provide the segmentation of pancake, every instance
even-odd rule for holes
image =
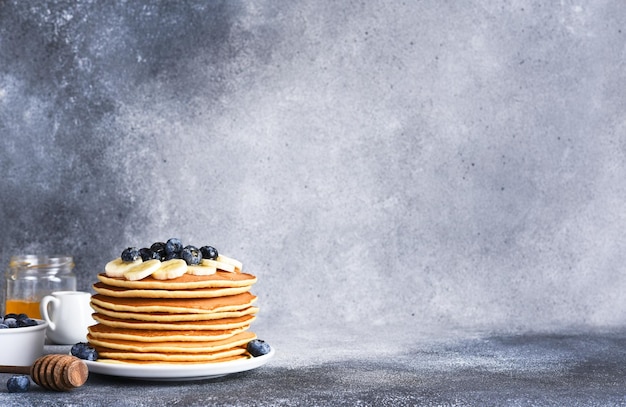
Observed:
[[[129,312],[120,312],[100,307],[92,302],[91,307],[98,313],[115,318],[154,322],[180,322],[216,320],[224,318],[235,318],[247,315],[252,315],[257,313],[259,309],[253,306],[234,311],[223,311],[211,313],[172,314],[170,313],[151,313]]]
[[[165,299],[157,298],[130,298],[105,296],[101,294],[96,294],[91,297],[91,303],[98,306],[116,311],[143,312],[153,313],[154,312],[177,313],[211,313],[225,311],[234,311],[243,309],[248,307],[258,298],[249,292],[224,297],[210,298],[184,298],[180,299],[176,298],[169,298]]]
[[[157,330],[193,330],[197,331],[212,330],[226,330],[239,328],[248,326],[257,318],[253,315],[246,315],[239,317],[221,318],[212,320],[200,321],[147,322],[147,321],[134,320],[115,318],[110,316],[98,313],[91,314],[95,321],[103,325],[118,328],[136,329]]]
[[[109,261],[92,286],[94,293],[90,302],[96,324],[88,327],[87,343],[99,353],[97,361],[102,363],[146,365],[153,364],[175,364],[179,366],[244,360],[253,357],[246,349],[247,344],[258,337],[248,330],[260,309],[254,305],[258,298],[249,291],[257,280],[256,276],[242,272],[242,262],[219,254],[212,246],[183,245],[179,238],[171,238],[166,243],[156,242],[140,249],[134,246],[125,248],[119,257]],[[199,260],[208,268],[194,266]]]
[[[160,363],[164,362],[169,363],[184,362],[185,364],[190,363],[199,363],[220,362],[225,358],[229,358],[240,355],[248,359],[249,355],[244,347],[237,347],[221,351],[196,354],[145,352],[143,353],[113,349],[95,345],[94,348],[98,351],[99,357],[97,361],[114,359],[115,360],[128,360],[134,363],[141,362],[147,362]]]
[[[150,330],[136,329],[116,328],[100,324],[96,324],[87,328],[92,337],[99,339],[116,339],[129,341],[146,342],[203,342],[216,341],[230,338],[237,334],[246,330],[250,326],[227,330],[205,330],[201,331],[193,330]]]
[[[215,363],[230,362],[240,360],[251,359],[250,355],[246,353],[242,353],[237,355],[219,358],[206,361],[196,361],[198,360],[182,362],[184,361],[176,362],[177,361],[154,360],[141,360],[125,359],[121,360],[100,358],[99,357],[98,362],[114,364],[133,365],[152,365],[156,364],[175,365],[185,365],[183,366],[198,364]],[[113,350],[108,351],[111,353],[116,352]],[[130,357],[130,352],[125,355]]]
[[[105,273],[98,274],[97,278],[102,282],[110,286],[113,286],[132,289],[154,289],[177,290],[186,290],[202,288],[221,288],[250,286],[256,282],[256,277],[250,274],[242,273],[235,273],[218,271],[214,274],[206,276],[198,276],[189,274],[185,274],[177,278],[165,280],[159,280],[150,276],[143,279],[134,281],[128,280],[122,277],[108,277]]]
[[[215,288],[201,288],[186,290],[144,289],[132,289],[107,285],[106,283],[99,282],[92,286],[96,293],[112,297],[137,298],[209,298],[235,295],[249,291],[250,286]]]
[[[95,338],[90,332],[87,336],[88,341],[93,345],[115,350],[120,350],[137,353],[189,354],[208,354],[243,346],[256,337],[254,333],[247,331],[243,331],[228,338],[215,341],[205,341],[201,342],[183,341],[142,342],[139,341],[103,338]]]

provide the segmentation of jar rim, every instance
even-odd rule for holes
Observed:
[[[72,267],[74,266],[73,257],[66,255],[52,255],[30,254],[24,255],[16,255],[11,257],[9,267],[14,268],[23,268],[27,269],[53,267],[62,267],[67,266]]]

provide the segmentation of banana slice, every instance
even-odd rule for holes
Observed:
[[[188,267],[185,261],[181,259],[173,259],[161,262],[160,268],[152,274],[152,277],[159,280],[164,280],[173,279],[179,277],[183,275],[187,272]]]
[[[161,265],[161,261],[156,259],[152,259],[141,263],[130,269],[124,274],[125,279],[133,281],[141,280],[151,275],[159,269]]]
[[[235,267],[234,265],[219,261],[210,259],[202,259],[202,266],[207,266],[214,267],[222,271],[231,272],[235,272]]]
[[[211,265],[206,265],[202,263],[201,265],[191,265],[187,266],[187,274],[198,275],[210,275],[215,274],[217,270],[216,267],[210,266]]]
[[[243,263],[237,260],[220,254],[217,258],[216,260],[221,263],[225,263],[234,266],[235,270],[233,271],[237,272],[241,272],[243,267]]]
[[[109,277],[123,277],[126,272],[137,265],[142,263],[141,259],[131,262],[126,262],[124,261],[119,257],[109,262],[105,266],[105,274]]]

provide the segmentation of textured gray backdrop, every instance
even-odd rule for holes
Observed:
[[[322,326],[403,326],[407,329],[466,327],[511,330],[622,326],[626,321],[626,237],[626,102],[626,3],[611,1],[578,2],[494,1],[239,2],[187,1],[122,2],[72,1],[0,1],[0,261],[6,266],[11,253],[60,252],[75,255],[80,288],[88,290],[105,263],[130,245],[142,246],[174,236],[196,245],[209,244],[244,262],[246,269],[260,278],[253,292],[259,296],[259,326],[265,330]]]

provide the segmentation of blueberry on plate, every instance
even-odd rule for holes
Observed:
[[[202,260],[203,256],[199,249],[191,245],[187,245],[181,252],[181,258],[189,265],[196,265],[200,264],[201,260]]]
[[[165,259],[166,255],[166,243],[162,242],[154,242],[150,247],[151,250],[159,256],[159,260],[163,261]]]
[[[120,256],[122,260],[128,262],[132,262],[138,260],[140,257],[139,249],[135,247],[129,247],[125,249],[124,250]]]
[[[152,260],[152,259],[161,260],[161,256],[156,252],[149,248],[142,248],[140,249],[139,250],[140,256],[144,262],[145,261]]]
[[[0,323],[0,329],[9,329],[9,326],[3,323]]]
[[[176,238],[170,238],[166,243],[165,249],[166,255],[176,254],[179,255],[183,248],[183,245],[180,239]]]
[[[175,259],[180,259],[181,257],[181,253],[183,252],[169,252],[171,253],[166,253],[165,258],[162,260],[165,261]]]
[[[20,393],[27,392],[30,387],[30,380],[29,376],[25,375],[16,375],[9,378],[7,382],[7,388],[9,393]]]
[[[203,258],[208,259],[214,260],[217,259],[218,255],[218,251],[213,247],[208,245],[200,248]]]
[[[256,357],[261,356],[267,354],[272,350],[269,344],[263,340],[259,339],[255,339],[248,342],[246,349],[252,356]]]
[[[83,342],[78,342],[72,346],[71,350],[71,354],[74,356],[84,360],[94,361],[98,359],[98,354],[97,350],[92,347],[87,343]]]

